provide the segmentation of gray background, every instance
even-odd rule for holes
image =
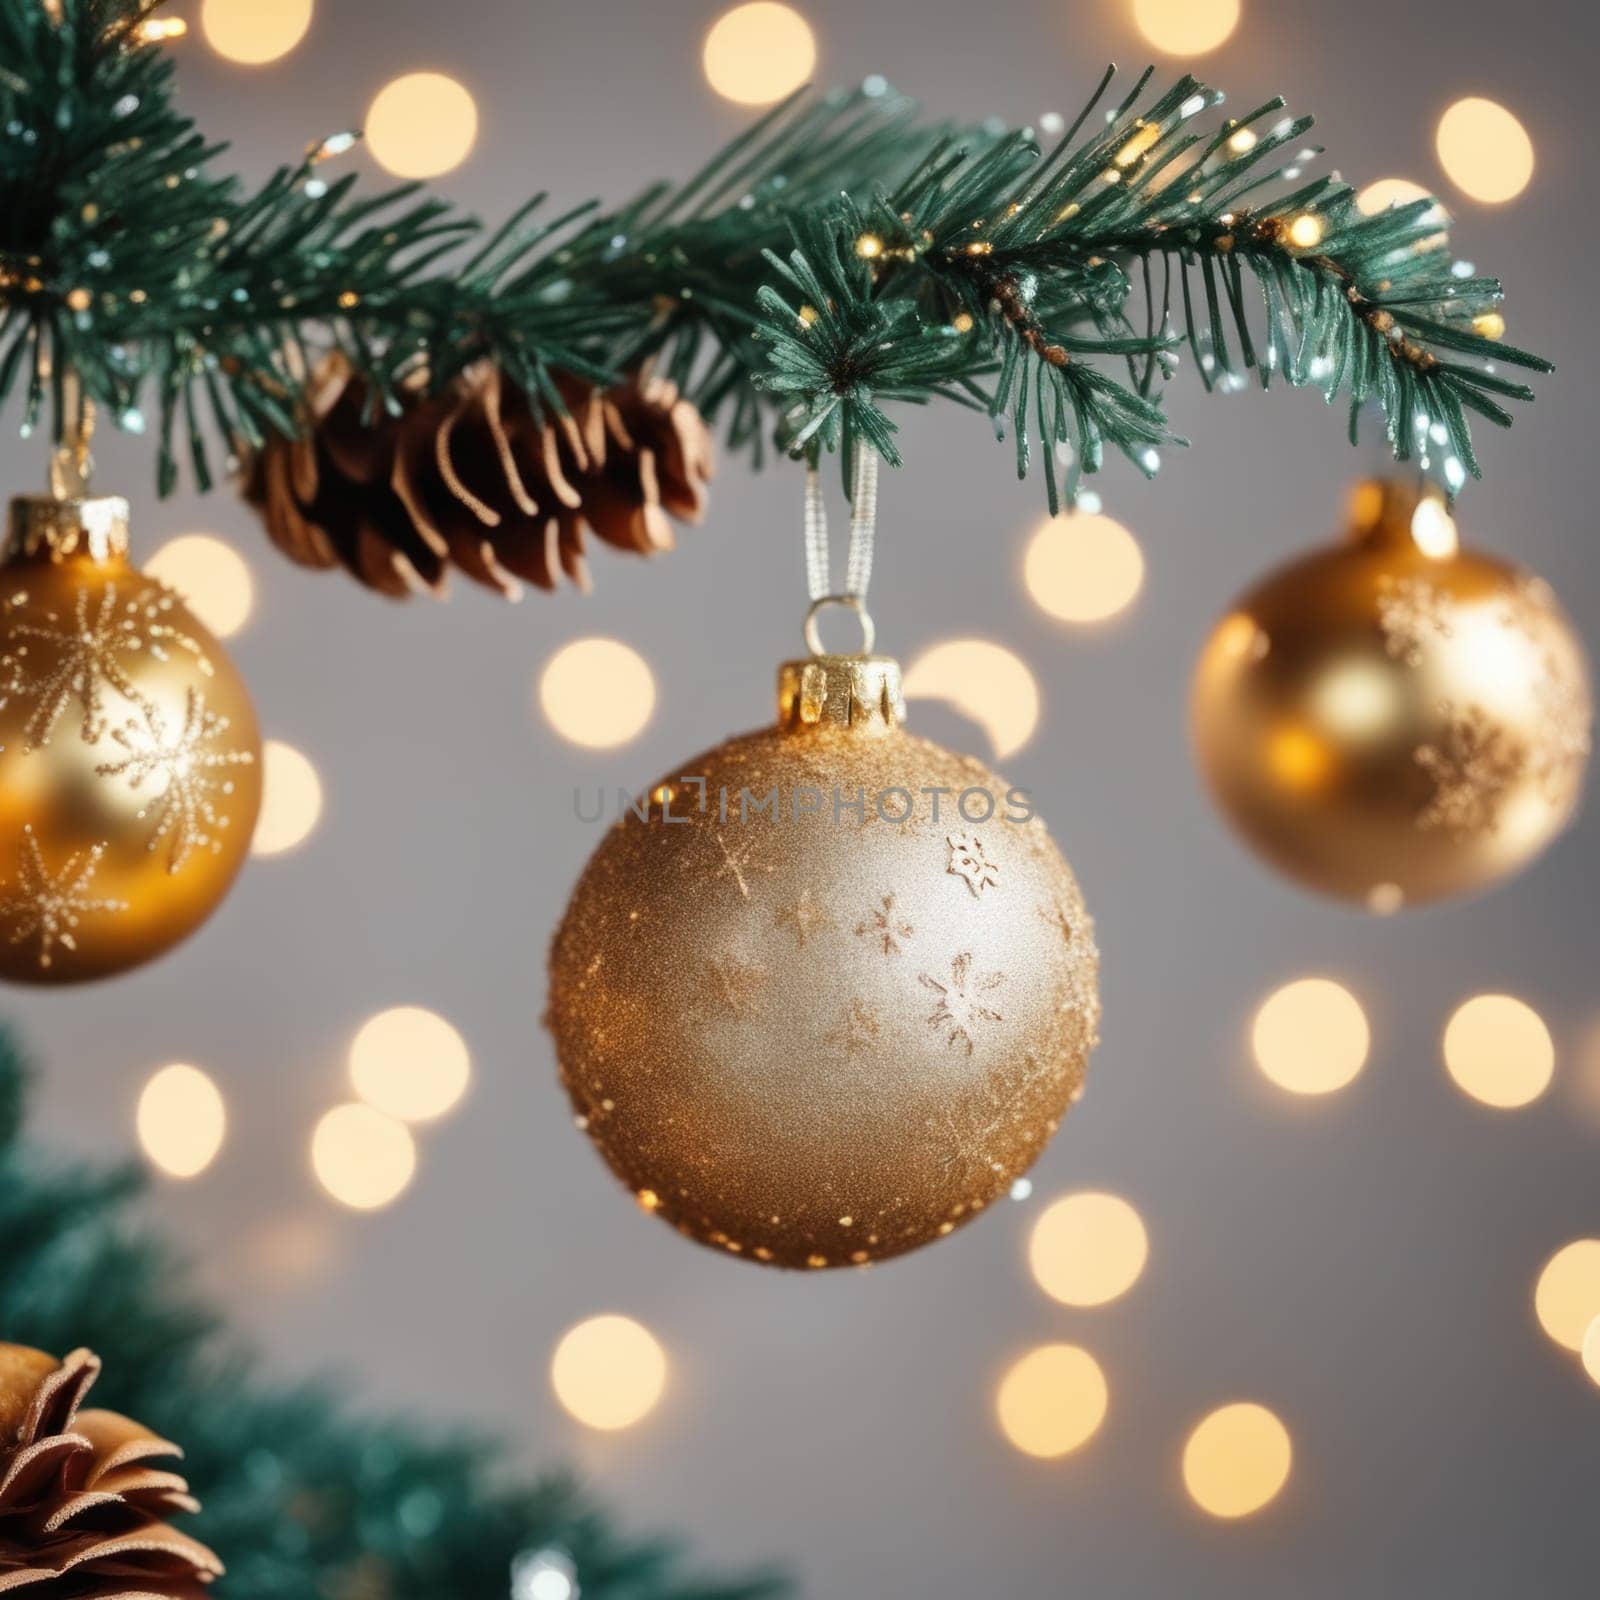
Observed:
[[[40,1121],[57,1143],[111,1155],[129,1150],[136,1092],[154,1065],[188,1058],[218,1075],[235,1118],[226,1155],[196,1186],[163,1185],[155,1208],[193,1250],[201,1275],[286,1372],[331,1362],[376,1401],[503,1427],[534,1462],[573,1460],[637,1524],[682,1527],[708,1558],[791,1560],[812,1596],[1592,1595],[1600,1394],[1536,1328],[1530,1288],[1550,1251],[1600,1227],[1600,1100],[1583,1062],[1595,1023],[1593,812],[1530,872],[1489,899],[1381,923],[1303,898],[1243,855],[1204,802],[1185,749],[1185,677],[1208,622],[1250,577],[1336,528],[1347,483],[1372,464],[1312,394],[1208,400],[1187,381],[1171,397],[1192,442],[1148,488],[1120,469],[1102,487],[1151,563],[1137,609],[1099,632],[1056,627],[1025,598],[1019,564],[1043,491],[1017,483],[979,418],[943,413],[909,419],[909,470],[886,483],[876,611],[882,640],[906,660],[941,637],[984,635],[1022,652],[1042,684],[1043,722],[1007,773],[1035,790],[1100,919],[1107,1019],[1087,1098],[1036,1170],[1038,1194],[911,1258],[867,1274],[780,1277],[691,1248],[636,1211],[572,1129],[540,1026],[545,940],[595,835],[572,817],[572,783],[641,783],[703,745],[768,717],[775,656],[796,641],[802,593],[793,477],[725,471],[708,524],[655,564],[597,557],[597,593],[505,607],[461,584],[452,604],[399,606],[281,563],[229,493],[157,504],[141,447],[107,442],[103,482],[135,494],[141,548],[194,528],[234,537],[257,573],[258,613],[235,647],[269,729],[313,754],[329,791],[323,826],[298,855],[256,863],[203,937],[143,974],[85,991],[2,998],[46,1065]],[[1345,174],[1437,180],[1431,124],[1457,94],[1489,92],[1523,115],[1540,158],[1533,189],[1503,210],[1459,204],[1458,250],[1508,280],[1513,336],[1562,362],[1515,434],[1484,441],[1489,481],[1464,503],[1465,534],[1544,573],[1594,642],[1600,595],[1592,538],[1592,155],[1593,20],[1582,4],[1246,3],[1247,29],[1200,66],[1240,105],[1279,89],[1311,111]],[[184,96],[253,174],[359,116],[393,73],[436,66],[464,78],[484,113],[480,147],[448,190],[495,217],[532,188],[618,197],[657,171],[682,172],[742,120],[704,86],[698,50],[718,3],[322,2],[311,37],[282,63],[248,72],[184,45]],[[942,114],[1020,120],[1077,106],[1105,59],[1146,59],[1121,0],[806,0],[827,81],[881,71]],[[399,1001],[437,1007],[467,1035],[478,1076],[465,1108],[424,1138],[420,1180],[400,1205],[363,1220],[322,1200],[305,1168],[309,1125],[342,1092],[344,1044],[366,1014]],[[1375,1039],[1369,1068],[1345,1093],[1306,1103],[1274,1091],[1248,1063],[1244,1035],[1254,1003],[1278,981],[1312,971],[1342,977],[1367,1004]],[[1046,1300],[1025,1271],[1025,1233],[1043,1198],[1079,1184],[1115,1188],[1141,1208],[1153,1240],[1145,1279],[1111,1308],[1075,1313]],[[660,1412],[626,1435],[589,1436],[556,1407],[545,1376],[551,1345],[571,1321],[606,1308],[641,1316],[669,1346],[674,1378]],[[663,692],[655,721],[631,748],[590,756],[559,742],[534,711],[536,671],[559,644],[594,631],[626,637],[651,660]],[[1187,1504],[1176,1467],[1182,1438],[1202,1410],[1241,1395],[1271,1404],[1293,1430],[1297,1468],[1282,1501],[1248,1524],[1215,1525]],[[1092,1446],[1056,1465],[1014,1454],[991,1422],[993,1381],[1014,1354],[1053,1337],[1086,1343],[1107,1368],[1112,1412]],[[1555,1090],[1523,1113],[1488,1112],[1448,1083],[1436,1041],[1451,1007],[1483,988],[1520,993],[1548,1018],[1560,1052]],[[933,705],[914,719],[931,736],[987,753],[980,729]],[[8,436],[2,481],[31,488],[42,461]]]

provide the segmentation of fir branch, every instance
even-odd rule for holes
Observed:
[[[215,168],[220,153],[174,107],[171,62],[136,33],[150,0],[60,0],[58,20],[36,0],[0,3],[0,405],[18,395],[24,431],[66,428],[64,372],[125,427],[155,408],[160,486],[171,487],[183,434],[200,485],[210,482],[208,435],[235,449],[303,428],[302,379],[317,353],[337,348],[387,406],[421,377],[443,385],[476,360],[493,359],[539,404],[561,411],[560,373],[603,384],[646,363],[658,367],[758,459],[766,434],[804,453],[869,445],[898,460],[888,405],[948,398],[987,406],[997,432],[1012,431],[1019,474],[1040,457],[1054,508],[1057,454],[1070,448],[1074,475],[1099,469],[1109,446],[1150,473],[1170,441],[1161,395],[1186,343],[1207,388],[1280,378],[1349,397],[1352,414],[1375,402],[1402,460],[1443,438],[1457,476],[1478,472],[1468,413],[1508,424],[1504,401],[1531,396],[1492,367],[1549,365],[1494,338],[1498,283],[1452,270],[1430,201],[1363,218],[1348,188],[1329,176],[1302,180],[1310,118],[1288,119],[1275,99],[1235,121],[1212,118],[1223,96],[1190,77],[1148,96],[1149,71],[1106,113],[1109,71],[1069,132],[1045,154],[1029,132],[932,126],[882,84],[779,104],[682,184],[655,183],[617,210],[582,205],[548,220],[537,196],[493,232],[411,185],[369,196],[322,172],[354,136],[331,139],[251,192]]]
[[[221,1553],[229,1569],[225,1591],[259,1600],[324,1600],[329,1595],[381,1593],[396,1600],[504,1600],[516,1556],[548,1549],[571,1563],[584,1600],[771,1600],[787,1586],[770,1578],[702,1580],[687,1572],[673,1545],[621,1535],[564,1476],[525,1482],[506,1469],[501,1447],[478,1436],[358,1414],[331,1381],[288,1388],[263,1381],[208,1312],[191,1300],[169,1250],[129,1216],[143,1184],[135,1176],[46,1162],[18,1139],[25,1078],[13,1039],[0,1028],[0,1338],[62,1354],[83,1344],[105,1358],[105,1373],[94,1397],[183,1444],[186,1475],[204,1507],[193,1529]]]

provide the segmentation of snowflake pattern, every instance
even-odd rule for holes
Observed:
[[[1433,781],[1433,794],[1416,819],[1420,829],[1444,829],[1459,840],[1494,831],[1498,823],[1501,805],[1508,791],[1525,776],[1529,760],[1525,744],[1491,720],[1481,707],[1471,706],[1462,712],[1449,705],[1441,707],[1446,727],[1440,740],[1418,746],[1414,758]]]
[[[92,896],[88,891],[107,847],[103,842],[84,852],[74,850],[54,876],[47,869],[39,842],[31,825],[24,825],[14,888],[0,899],[0,924],[9,926],[9,942],[14,946],[36,936],[39,942],[38,964],[43,971],[53,966],[55,946],[76,952],[76,929],[85,915],[127,911],[126,901]]]
[[[732,848],[719,830],[713,836],[722,858],[721,864],[713,874],[713,879],[731,878],[742,899],[749,900],[751,892],[748,875],[757,872],[770,873],[773,869],[771,864],[754,860],[758,839],[752,834],[741,837]]]
[[[960,1109],[948,1108],[930,1124],[944,1149],[940,1165],[956,1184],[987,1181],[991,1174],[1004,1173],[1007,1165],[999,1157],[1030,1101],[1060,1076],[1059,1063],[1030,1051],[1024,1053],[1022,1067],[1010,1076],[987,1079],[981,1099]],[[1054,1131],[1053,1120],[1045,1137]]]
[[[1454,635],[1457,604],[1446,591],[1422,578],[1386,575],[1379,580],[1378,614],[1386,651],[1390,657],[1414,668],[1422,665],[1429,644],[1450,640]]]
[[[756,1015],[760,1008],[760,996],[767,986],[769,976],[765,967],[744,961],[730,953],[722,953],[710,963],[710,996],[717,1014],[742,1021]]]
[[[985,999],[1004,984],[1004,974],[996,972],[972,976],[973,956],[968,951],[954,957],[948,981],[937,979],[927,974],[918,975],[920,982],[939,996],[935,1009],[928,1018],[929,1024],[942,1031],[948,1030],[947,1045],[964,1044],[968,1056],[974,1051],[974,1034],[982,1023],[999,1023],[1003,1017]]]
[[[153,584],[120,601],[114,583],[107,582],[96,598],[89,587],[78,589],[70,622],[53,612],[42,612],[42,620],[13,621],[10,630],[13,643],[0,658],[0,707],[13,697],[37,702],[25,726],[25,749],[32,750],[48,743],[62,714],[74,700],[81,708],[80,733],[85,742],[95,743],[106,728],[105,695],[110,689],[142,709],[147,704],[125,669],[125,657],[147,651],[153,658],[165,661],[175,652],[189,653],[208,677],[214,670],[199,643],[166,618],[178,603],[173,595]],[[37,666],[31,658],[30,641],[45,647],[46,662]],[[26,596],[12,596],[6,609],[14,609]]]
[[[997,886],[999,881],[999,867],[987,858],[981,838],[970,832],[956,832],[946,836],[950,854],[947,873],[963,878],[974,897],[980,897],[985,889]]]
[[[882,1023],[878,1010],[858,997],[853,1000],[839,1022],[824,1038],[824,1043],[834,1047],[847,1057],[859,1056],[873,1046],[881,1035]]]
[[[880,945],[885,956],[901,953],[901,941],[912,939],[914,927],[894,910],[894,895],[885,894],[880,905],[869,910],[864,918],[855,928],[856,935]]]
[[[1547,803],[1562,807],[1572,802],[1591,749],[1592,703],[1581,676],[1568,671],[1551,641],[1552,623],[1562,623],[1554,591],[1546,581],[1532,574],[1521,574],[1503,617],[1505,624],[1519,629],[1543,654],[1535,693],[1540,729],[1530,756],[1530,769]]]
[[[218,834],[231,820],[218,810],[217,798],[232,796],[234,785],[229,770],[254,763],[253,752],[214,748],[230,729],[229,718],[207,710],[203,695],[190,686],[182,725],[174,731],[154,703],[142,703],[142,720],[134,720],[113,731],[111,738],[128,753],[122,760],[100,764],[96,770],[101,776],[126,778],[131,789],[139,790],[150,780],[161,781],[161,788],[138,814],[141,819],[154,812],[155,824],[146,848],[153,852],[168,842],[168,872],[177,873],[195,849],[221,850]]]
[[[822,930],[832,925],[831,919],[813,898],[810,889],[801,889],[797,898],[777,911],[775,920],[778,927],[791,927],[794,931],[798,947],[803,948],[809,939]]]

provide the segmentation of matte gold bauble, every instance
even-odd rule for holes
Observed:
[[[122,972],[152,958],[190,934],[220,903],[248,851],[259,807],[261,766],[257,724],[243,681],[217,642],[171,592],[127,563],[127,503],[110,498],[13,501],[9,542],[0,570],[0,978],[33,983],[73,982]]]
[[[1192,702],[1199,763],[1221,808],[1249,844],[1294,880],[1381,912],[1487,887],[1521,868],[1551,841],[1575,809],[1589,749],[1591,694],[1582,648],[1546,583],[1507,563],[1461,548],[1443,501],[1396,483],[1369,483],[1357,492],[1348,539],[1279,570],[1242,598],[1213,631],[1199,662]]]
[[[971,1220],[1032,1164],[1079,1092],[1099,1018],[1094,933],[1073,875],[1026,799],[977,763],[903,732],[898,667],[883,657],[817,657],[781,669],[778,726],[728,741],[675,769],[611,827],[585,869],[551,949],[549,1023],[578,1122],[641,1204],[699,1242],[754,1261],[804,1269],[863,1264],[918,1247]]]

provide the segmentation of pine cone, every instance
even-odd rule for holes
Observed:
[[[666,379],[645,375],[603,391],[571,376],[557,381],[569,415],[536,414],[525,393],[488,362],[477,363],[437,396],[417,391],[398,416],[368,410],[369,386],[337,355],[324,360],[309,385],[311,431],[303,440],[272,439],[253,456],[245,482],[245,497],[262,511],[270,536],[292,560],[321,569],[341,564],[368,586],[398,598],[420,590],[442,595],[450,565],[513,599],[520,596],[520,579],[553,590],[561,573],[581,588],[589,588],[584,529],[620,549],[648,554],[674,545],[671,518],[697,523],[703,511],[713,463],[711,433],[695,407]]]
[[[128,1419],[107,1411],[78,1410],[101,1369],[99,1358],[81,1348],[62,1361],[23,1346],[0,1344],[0,1596],[47,1600],[196,1600],[223,1569],[213,1551],[169,1525],[168,1517],[199,1509],[181,1476],[155,1463],[181,1458],[181,1451]]]

